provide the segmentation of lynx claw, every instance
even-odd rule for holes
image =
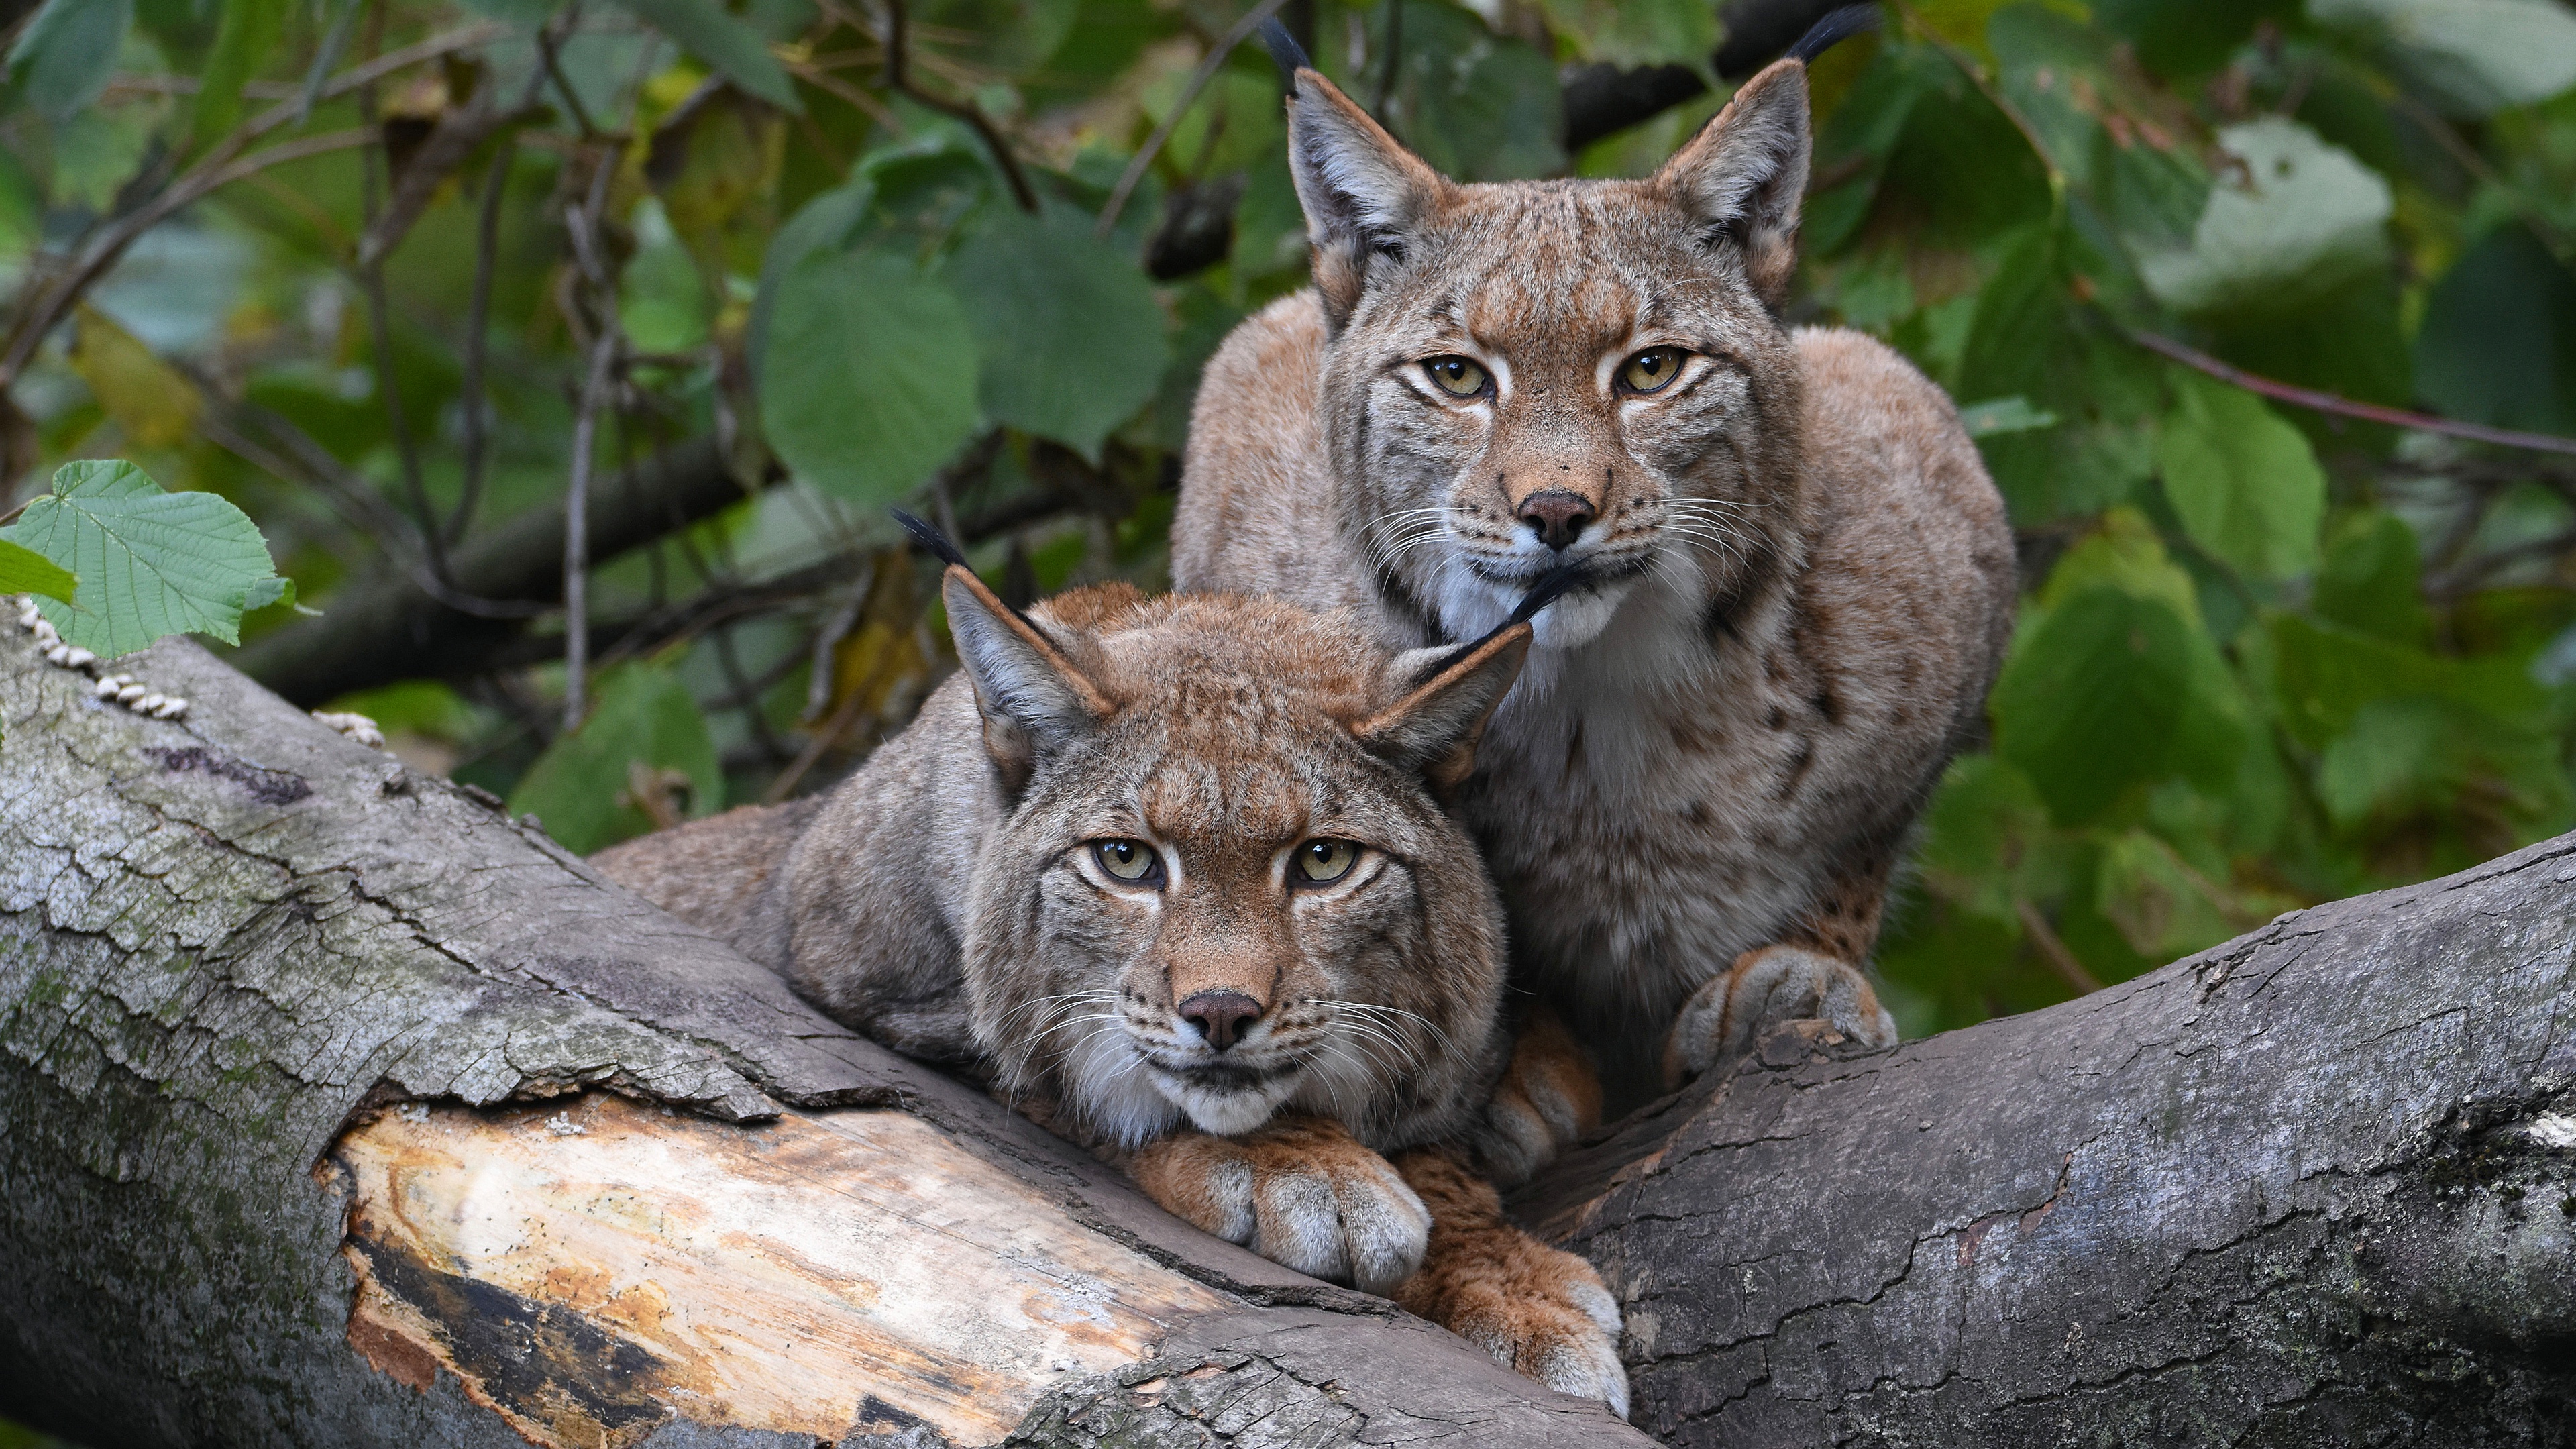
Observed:
[[[1509,1235],[1442,1262],[1406,1286],[1399,1300],[1411,1311],[1446,1326],[1506,1366],[1559,1392],[1603,1402],[1624,1420],[1629,1410],[1629,1384],[1616,1347],[1622,1321],[1615,1301],[1589,1262],[1510,1230]]]
[[[1415,1192],[1385,1160],[1329,1121],[1277,1122],[1237,1138],[1219,1138],[1191,1131],[1142,1148],[1129,1165],[1129,1173],[1158,1205],[1214,1235],[1248,1247],[1263,1257],[1307,1275],[1386,1295],[1420,1269],[1427,1245],[1431,1217]]]
[[[1677,1088],[1720,1062],[1733,1060],[1754,1048],[1772,1028],[1791,1021],[1819,1020],[1846,1041],[1867,1050],[1894,1045],[1899,1039],[1893,1016],[1880,1004],[1868,979],[1853,964],[1797,946],[1773,945],[1745,953],[1726,971],[1702,984],[1688,1001],[1668,1034],[1664,1057],[1666,1089]]]

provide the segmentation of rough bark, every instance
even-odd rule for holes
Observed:
[[[1600,1266],[1625,1305],[1637,1425],[1676,1445],[2564,1445],[2576,1441],[2576,923],[2576,835],[2443,880],[2292,913],[2247,936],[2072,1003],[1838,1061],[1784,1032],[1753,1066],[1642,1113],[1523,1197],[1517,1208]]]
[[[859,1039],[805,1008],[775,977],[638,901],[471,794],[349,743],[184,642],[167,642],[119,667],[194,704],[183,723],[153,722],[95,698],[88,676],[41,662],[20,632],[0,639],[0,1412],[96,1445],[298,1444],[771,1446],[882,1443],[1154,1444],[1335,1445],[1465,1437],[1510,1445],[1644,1443],[1599,1407],[1551,1394],[1382,1301],[1297,1277],[1163,1216],[1111,1172],[973,1093]]]
[[[1301,1279],[1178,1225],[1093,1163],[982,1098],[819,1019],[765,973],[630,898],[470,795],[344,741],[183,643],[141,655],[131,672],[196,702],[184,725],[139,720],[5,634],[0,657],[0,1411],[101,1443],[784,1444],[1036,1444],[1641,1443],[1597,1409],[1547,1394],[1377,1300]],[[1861,1057],[1833,1058],[1799,1033],[1607,1133],[1518,1198],[1523,1218],[1593,1257],[1625,1302],[1640,1429],[1675,1445],[2564,1444],[2576,1441],[2576,836],[2435,883],[2322,907],[2082,1001]]]

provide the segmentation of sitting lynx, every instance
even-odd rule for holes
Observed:
[[[1810,150],[1805,62],[1852,19],[1845,12],[1742,87],[1714,120],[1648,180],[1459,185],[1438,176],[1311,68],[1294,72],[1290,165],[1310,226],[1315,284],[1240,325],[1208,366],[1198,395],[1174,536],[1175,582],[1359,609],[1391,648],[1481,635],[1532,579],[1572,564],[1584,581],[1539,622],[1529,668],[1488,729],[1462,800],[1508,907],[1517,969],[1601,1051],[1614,1106],[1631,1104],[1739,1050],[1765,1020],[1818,1016],[1863,1044],[1892,1042],[1895,1026],[1861,973],[1906,835],[1949,757],[1976,735],[2012,620],[2016,562],[2002,504],[1946,395],[1890,349],[1854,332],[1781,325]]]
[[[1531,631],[1518,622],[1469,647],[1388,655],[1351,623],[1240,597],[1144,598],[1121,584],[1076,591],[1020,616],[962,567],[949,568],[943,594],[963,669],[851,780],[818,800],[734,812],[610,849],[597,858],[604,873],[770,965],[837,1018],[907,1053],[967,1066],[1042,1121],[1117,1161],[1172,1212],[1293,1268],[1392,1295],[1552,1386],[1625,1406],[1615,1308],[1590,1265],[1521,1235],[1466,1167],[1509,1044],[1500,1016],[1502,915],[1469,838],[1434,796],[1468,772],[1484,720],[1518,673]]]

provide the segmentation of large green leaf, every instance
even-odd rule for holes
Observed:
[[[2244,573],[2277,578],[2303,574],[2315,568],[2326,493],[2325,477],[2305,437],[2252,394],[2191,374],[2176,374],[2177,403],[2165,422],[2159,456],[2165,490],[2187,533],[2204,551]]]
[[[2312,604],[2318,615],[2351,628],[2401,643],[2420,646],[2431,630],[2431,617],[2420,595],[2420,554],[2415,532],[2403,519],[2385,511],[2371,510],[2339,519],[2314,582]]]
[[[976,341],[951,293],[926,277],[910,258],[870,248],[848,253],[815,252],[791,268],[781,283],[769,324],[762,373],[762,416],[771,444],[793,469],[819,486],[864,505],[893,501],[919,486],[966,441],[978,425]]]
[[[579,729],[554,741],[529,769],[508,799],[512,812],[535,812],[555,841],[584,855],[652,828],[651,817],[635,803],[635,787],[655,788],[654,772],[677,770],[689,779],[688,814],[702,816],[722,807],[723,780],[719,757],[703,716],[686,687],[669,671],[641,663],[612,671],[601,677],[596,707]]]
[[[19,36],[8,57],[9,74],[28,104],[49,118],[61,122],[88,108],[104,89],[133,18],[133,0],[47,0]]]
[[[2063,888],[2063,861],[2052,840],[2048,810],[2030,780],[2010,763],[1987,753],[1955,760],[1925,812],[1923,839],[1916,856],[1925,886],[1953,905],[2019,929],[2017,901],[2051,896]]]
[[[242,115],[242,86],[261,69],[280,37],[290,6],[275,0],[226,0],[214,48],[206,64],[190,125],[197,145],[205,147],[230,132]]]
[[[2246,741],[2246,727],[2222,660],[2209,640],[2164,602],[2101,585],[2068,597],[2019,637],[1992,698],[1997,754],[2025,772],[2061,825],[2091,823],[2135,785],[2183,774],[2216,786],[2234,773]]]
[[[2388,43],[2399,66],[2462,115],[2483,115],[2498,109],[2549,99],[2576,84],[2576,16],[2552,0],[2310,0],[2310,14],[2322,23],[2376,32]]]
[[[1153,398],[1168,356],[1164,319],[1148,280],[1130,254],[1093,239],[1090,219],[1070,208],[1052,205],[1036,218],[1014,210],[998,211],[954,259],[948,277],[978,342],[981,403],[991,419],[1064,444],[1096,462],[1106,434]]]
[[[134,464],[114,460],[74,462],[56,471],[51,494],[33,500],[17,523],[0,532],[0,537],[33,550],[78,577],[79,606],[46,599],[38,607],[67,641],[109,658],[147,647],[163,636],[194,631],[236,644],[239,620],[259,586],[276,575],[257,526],[228,500],[205,492],[164,493]]]
[[[2238,163],[2211,191],[2187,249],[2148,250],[2139,257],[2140,274],[2156,298],[2185,312],[2278,311],[2304,305],[2386,261],[2386,225],[2395,207],[2390,185],[2349,154],[2292,121],[2269,118],[2225,128],[2219,143]]]
[[[2446,416],[2495,425],[2576,436],[2576,277],[2524,225],[2510,224],[2498,227],[2465,252],[2433,288],[2415,344],[2415,383],[2422,396]]]
[[[1425,160],[1452,178],[1473,181],[1517,179],[1559,174],[1565,166],[1560,92],[1553,60],[1523,41],[1496,35],[1473,12],[1429,0],[1403,0],[1404,43],[1386,119]],[[1360,95],[1374,92],[1375,73],[1364,79],[1350,78]]]
[[[691,55],[714,68],[744,92],[795,114],[803,109],[788,76],[773,55],[761,33],[726,13],[714,0],[617,0],[618,4],[657,29]]]
[[[68,603],[75,600],[77,579],[71,572],[42,555],[17,543],[0,538],[0,594],[28,593],[41,595]]]

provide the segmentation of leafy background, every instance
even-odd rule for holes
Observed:
[[[284,577],[244,596],[240,663],[312,704],[371,714],[410,760],[493,791],[582,851],[685,816],[822,788],[904,721],[949,662],[927,577],[882,519],[889,502],[941,517],[1015,598],[1114,575],[1156,586],[1198,368],[1231,325],[1305,278],[1274,70],[1257,46],[1223,47],[1246,11],[1200,0],[53,0],[9,5],[0,136],[0,458],[23,498],[67,459],[129,458],[181,499],[218,494],[254,519]],[[1911,0],[1817,66],[1818,151],[1795,320],[1858,326],[1898,345],[1962,401],[2018,527],[2026,597],[1985,751],[1957,762],[1936,799],[1880,961],[1909,1034],[2043,1005],[2235,934],[2295,906],[2446,872],[2576,824],[2576,15],[2553,0]],[[1438,167],[1465,179],[1638,175],[1662,160],[1749,70],[1825,6],[1779,0],[1304,0],[1278,8],[1325,68]],[[559,521],[576,489],[619,526],[567,568]],[[2507,447],[2452,424],[2547,435]]]

